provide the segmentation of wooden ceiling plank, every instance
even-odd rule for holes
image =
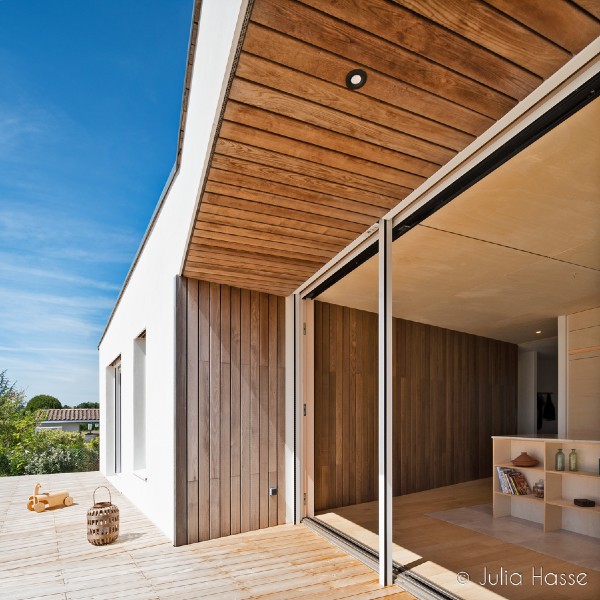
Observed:
[[[301,141],[282,136],[260,129],[256,129],[240,123],[229,121],[223,121],[220,133],[222,138],[246,144],[251,144],[301,159],[308,160],[327,166],[372,178],[378,177],[383,181],[407,188],[414,189],[423,182],[425,178],[349,155],[341,151],[335,151]]]
[[[255,0],[251,16],[251,20],[356,62],[384,73],[394,78],[448,99],[497,120],[515,105],[516,101],[460,74],[444,68],[398,46],[296,2],[280,2],[276,0]]]
[[[480,0],[393,0],[398,4],[458,34],[494,52],[508,60],[544,78],[549,77],[572,57],[569,53],[494,9]]]
[[[292,283],[280,281],[276,275],[265,277],[262,273],[260,277],[253,276],[252,269],[246,269],[237,275],[230,273],[220,273],[217,269],[213,270],[209,267],[195,266],[186,267],[184,271],[184,275],[196,279],[230,284],[235,287],[239,287],[251,289],[249,285],[256,286],[261,284],[267,286],[271,289],[275,287],[279,290],[284,290]]]
[[[232,243],[241,253],[245,251],[275,257],[284,257],[293,256],[295,261],[305,265],[312,265],[315,270],[327,261],[311,256],[300,255],[297,253],[291,253],[287,248],[276,248],[272,246],[265,247],[258,244],[254,243],[246,238],[239,238],[236,236],[224,236],[216,234],[213,235],[208,232],[204,232],[202,237],[192,235],[192,244],[209,243],[214,247],[232,247]]]
[[[361,93],[352,92],[346,88],[345,83],[336,85],[243,51],[236,72],[236,76],[297,97],[307,99],[324,107],[357,117],[371,123],[377,124],[431,143],[456,151],[463,148],[475,138],[475,136],[380,101],[371,98]]]
[[[244,289],[248,289],[248,283],[252,282],[253,286],[265,286],[263,289],[271,291],[276,290],[278,296],[291,288],[293,291],[297,286],[297,276],[293,278],[280,278],[276,276],[269,276],[265,273],[256,274],[249,270],[245,270],[238,272],[221,267],[205,269],[191,266],[187,268],[189,272],[194,274],[196,279],[204,279],[215,282],[219,279],[219,282],[236,287],[240,287]]]
[[[285,297],[294,291],[297,286],[285,285],[277,285],[276,280],[273,282],[255,281],[251,279],[246,279],[242,277],[238,278],[231,276],[226,276],[215,274],[209,271],[185,269],[184,276],[196,279],[223,284],[230,285],[244,289],[272,294]]]
[[[597,20],[581,11],[575,6],[564,0],[520,0],[516,3],[512,0],[486,0],[489,4],[542,35],[574,54],[579,52],[600,34],[600,24]]]
[[[572,0],[575,4],[581,8],[586,11],[600,21],[600,2],[597,0]]]
[[[295,181],[298,187],[322,191],[323,193],[374,206],[388,206],[390,198],[397,202],[411,192],[409,188],[392,184],[316,163],[259,147],[240,143],[222,136],[217,143],[215,150],[216,154],[234,158],[277,170],[279,178],[290,182]]]
[[[244,50],[251,53],[345,88],[345,77],[349,71],[358,67],[364,67],[368,72],[368,85],[362,88],[360,94],[406,110],[472,135],[478,136],[494,123],[493,119],[435,94],[379,72],[373,69],[320,48],[283,34],[250,21],[244,41]]]
[[[291,285],[295,287],[299,286],[298,279],[301,283],[304,275],[296,271],[291,272],[285,275],[268,270],[264,270],[258,269],[254,266],[238,267],[227,264],[215,264],[214,266],[208,263],[200,263],[189,261],[186,265],[186,270],[194,270],[205,273],[218,274],[228,274],[230,279],[251,278],[257,282],[266,281],[273,282],[279,285]]]
[[[325,262],[332,254],[315,247],[309,248],[295,245],[291,243],[283,241],[275,241],[262,239],[251,235],[251,232],[242,231],[231,228],[225,228],[210,224],[199,222],[194,229],[192,236],[192,240],[209,240],[226,242],[240,248],[244,247],[247,249],[254,248],[259,253],[285,253],[301,259],[317,262],[321,261]]]
[[[256,213],[246,210],[242,211],[208,203],[202,207],[203,219],[208,215],[212,215],[227,218],[236,219],[240,219],[275,229],[284,228],[291,236],[295,231],[297,235],[308,236],[308,239],[324,237],[335,240],[338,243],[347,244],[349,239],[353,239],[353,235],[346,231],[314,224],[306,221],[302,221],[270,215],[263,213]]]
[[[357,222],[366,223],[365,219],[370,222],[384,214],[385,209],[395,204],[395,200],[383,196],[379,197],[379,205],[372,204],[317,191],[320,182],[306,181],[306,188],[301,187],[303,180],[301,175],[278,170],[256,163],[233,158],[229,156],[215,155],[212,168],[209,174],[209,181],[223,182],[259,191],[265,191],[297,201],[293,204],[299,209],[326,215],[331,214],[329,209],[337,209],[347,212],[338,214],[339,218],[345,217]],[[333,186],[324,184],[325,192],[330,192]],[[298,202],[307,203],[306,208],[298,206]]]
[[[424,163],[420,160],[398,152],[341,134],[331,131],[319,126],[314,126],[285,116],[272,113],[256,107],[230,100],[225,111],[225,119],[243,124],[258,130],[268,131],[286,137],[292,138],[337,152],[341,149],[345,154],[427,178],[437,170],[438,166],[432,163]]]
[[[195,246],[193,251],[189,254],[189,264],[193,263],[203,268],[208,268],[214,259],[218,263],[226,265],[237,265],[247,270],[262,271],[266,271],[271,274],[283,274],[305,276],[305,278],[312,273],[313,267],[304,265],[297,263],[282,263],[275,258],[269,260],[265,255],[257,257],[253,254],[240,252],[236,252],[234,257],[223,253],[227,249],[210,247],[210,251]]]
[[[202,271],[216,275],[221,275],[236,279],[241,277],[253,279],[257,281],[270,281],[279,284],[289,284],[294,285],[298,279],[299,275],[295,273],[286,274],[274,273],[267,271],[259,271],[252,268],[243,268],[222,264],[199,265],[196,263],[195,268],[190,264],[189,268],[194,268],[198,271]]]
[[[455,155],[455,151],[389,129],[380,125],[366,122],[359,118],[308,101],[249,81],[235,77],[230,92],[230,98],[254,106],[325,128],[409,155],[422,160],[425,168],[432,162],[438,165],[444,164]]]
[[[205,211],[202,216],[202,222],[223,226],[235,227],[241,231],[250,231],[255,235],[263,235],[276,236],[268,239],[286,239],[297,245],[311,247],[315,244],[322,248],[326,248],[331,251],[339,251],[347,244],[346,240],[340,238],[336,238],[326,235],[313,233],[304,229],[296,229],[280,225],[275,226],[263,221],[252,221],[245,218],[245,213],[239,214],[234,217],[210,213]]]
[[[301,2],[413,52],[452,70],[465,75],[509,97],[521,100],[540,84],[542,79],[538,76],[498,56],[487,49],[457,35],[400,6],[381,0],[300,0]]]
[[[197,222],[194,229],[194,233],[200,236],[205,231],[250,238],[256,241],[256,243],[269,242],[287,245],[309,255],[322,256],[328,256],[332,253],[334,254],[340,251],[344,245],[327,243],[327,240],[303,240],[296,237],[292,237],[282,232],[276,233],[265,231],[254,226],[244,226],[242,220],[234,223],[204,215],[202,220]]]
[[[253,190],[209,182],[206,192],[203,196],[202,205],[209,203],[236,209],[242,211],[246,209],[253,212],[264,212],[264,214],[277,216],[305,221],[320,225],[329,226],[355,234],[359,234],[365,231],[369,225],[353,222],[343,219],[315,213],[303,206],[304,210],[298,210],[299,203],[283,198]]]
[[[283,267],[280,265],[272,262],[268,263],[263,262],[257,263],[255,258],[249,259],[238,253],[234,258],[228,256],[222,255],[216,251],[208,253],[199,252],[196,250],[189,258],[186,264],[190,266],[195,266],[199,268],[209,268],[213,261],[217,264],[253,270],[255,273],[264,272],[270,275],[277,274],[287,275],[297,277],[301,274],[310,274],[310,269],[296,265]]]
[[[214,246],[210,243],[196,242],[190,250],[190,256],[195,256],[202,257],[207,255],[216,257],[225,256],[232,256],[240,259],[240,264],[247,264],[251,261],[271,270],[276,271],[276,267],[303,270],[314,269],[313,263],[300,260],[296,257],[287,255],[282,257],[260,254],[250,250],[241,251],[222,245],[218,247]]]

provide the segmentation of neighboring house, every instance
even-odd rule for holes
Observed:
[[[36,430],[43,429],[62,429],[63,431],[80,432],[80,425],[92,425],[92,430],[98,429],[100,422],[100,409],[89,409],[63,408],[61,409],[48,409],[44,411],[45,415],[44,419],[39,421]]]
[[[587,3],[478,2],[438,3],[372,0],[349,2],[270,0],[195,1],[176,162],[99,345],[101,421],[101,471],[179,545],[300,520],[320,512],[379,499],[372,531],[378,531],[381,582],[391,578],[392,497],[487,477],[493,472],[491,435],[535,434],[535,393],[555,394],[558,435],[593,440],[600,436],[598,331],[600,327],[598,172],[600,14]],[[554,376],[536,384],[538,336],[554,339]]]

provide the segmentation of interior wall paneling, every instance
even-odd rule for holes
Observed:
[[[394,471],[393,495],[401,495],[490,476],[492,466],[491,435],[512,435],[516,430],[517,402],[517,345],[451,330],[393,318],[393,422],[392,445]],[[315,489],[315,510],[319,511],[377,499],[377,314],[317,301],[315,305],[315,468],[317,475]]]
[[[593,440],[600,439],[600,307],[580,312],[567,316],[568,335],[568,369],[567,382],[568,388],[567,419],[568,437],[572,439],[584,439]]]

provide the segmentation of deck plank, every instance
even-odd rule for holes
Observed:
[[[379,588],[376,573],[304,526],[283,525],[178,547],[174,547],[158,529],[97,472],[0,478],[0,587],[3,597],[19,600],[42,598],[53,600],[110,599],[146,600],[168,598],[311,598],[315,599],[378,598],[387,597],[409,600],[412,596],[396,587]],[[114,544],[102,547],[91,546],[86,539],[85,513],[92,503],[92,492],[99,485],[108,485],[120,513],[120,537]],[[26,501],[39,479],[48,490],[66,488],[76,500],[72,507],[52,510],[39,514],[26,511]],[[245,298],[243,312],[248,313],[249,298]]]

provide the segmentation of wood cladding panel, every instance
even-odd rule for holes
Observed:
[[[568,372],[567,437],[574,439],[587,439],[591,440],[600,439],[600,307],[568,315],[567,319],[568,329]]]
[[[508,343],[400,319],[393,319],[393,372],[394,390],[392,446],[394,469],[393,494],[401,495],[489,476],[492,466],[491,435],[511,435],[516,429],[517,378],[517,346]],[[376,314],[315,301],[315,510],[323,510],[377,499],[377,342],[378,318]]]
[[[177,544],[192,543],[285,523],[284,483],[285,303],[284,298],[226,285],[183,277],[178,279],[177,304],[177,343],[176,520]],[[269,496],[269,486],[278,487],[278,495]]]

